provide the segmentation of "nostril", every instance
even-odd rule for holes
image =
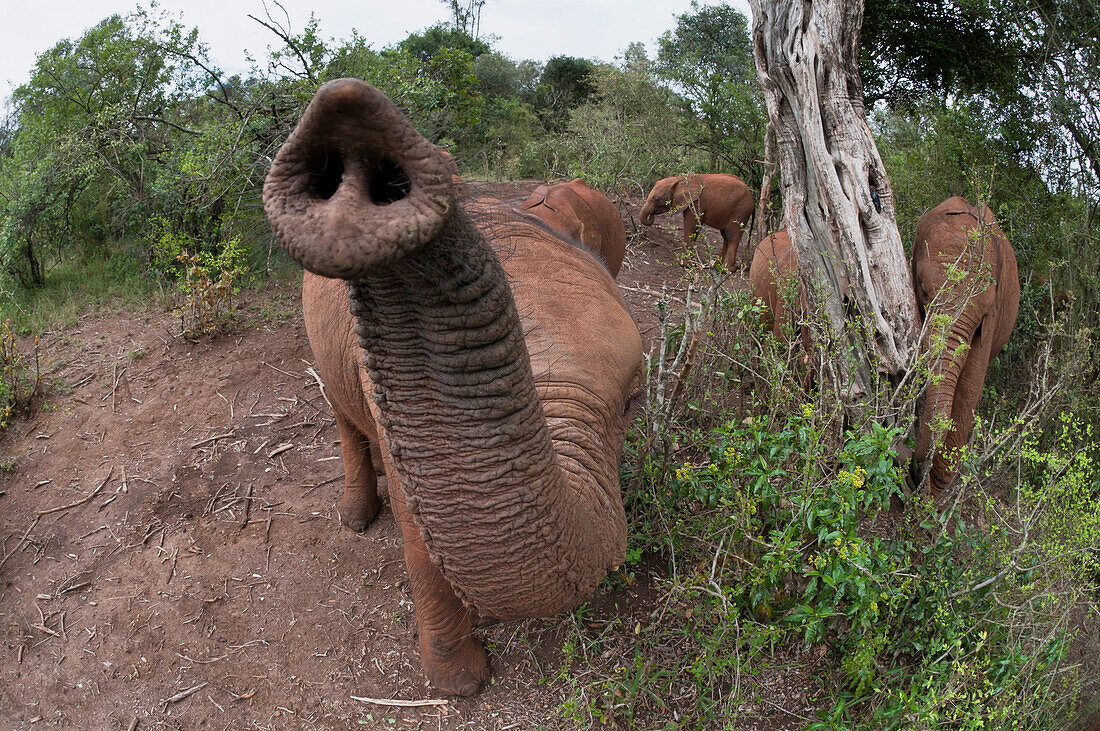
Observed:
[[[310,191],[314,196],[326,200],[330,199],[337,191],[342,181],[344,173],[344,167],[342,159],[337,155],[326,152],[313,157],[308,165]]]
[[[368,167],[370,171],[368,190],[372,202],[381,205],[393,203],[408,196],[411,190],[411,183],[407,174],[399,164],[387,158],[380,158]]]

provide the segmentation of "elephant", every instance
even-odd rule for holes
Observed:
[[[567,183],[538,186],[519,208],[539,217],[559,234],[580,242],[602,258],[614,278],[618,275],[625,252],[626,242],[625,229],[617,208],[608,197],[578,177]]]
[[[673,210],[683,210],[683,235],[685,243],[690,245],[696,240],[701,224],[720,230],[723,242],[718,258],[729,268],[733,268],[744,229],[754,211],[754,201],[748,186],[738,177],[727,174],[688,174],[690,175],[664,178],[653,186],[640,213],[640,222],[647,227],[653,225],[654,216]]]
[[[793,278],[796,284],[801,309],[805,307],[801,282],[798,276],[797,263],[791,241],[786,230],[780,230],[763,239],[755,250],[749,271],[749,279],[752,285],[753,297],[762,301],[766,308],[763,318],[763,324],[780,341],[785,341],[789,329],[800,315],[798,311],[789,311],[782,295],[781,281]],[[803,327],[803,341],[808,340],[808,334]]]
[[[303,305],[307,335],[339,429],[345,476],[341,515],[346,524],[365,527],[380,509],[370,443],[379,444],[392,511],[399,524],[416,617],[422,665],[431,684],[444,694],[473,695],[490,674],[484,649],[471,633],[474,615],[499,619],[550,616],[577,607],[625,557],[626,527],[617,467],[634,405],[643,392],[643,361],[640,335],[608,270],[586,249],[554,234],[545,225],[500,202],[457,199],[446,159],[379,90],[357,79],[339,79],[322,85],[272,163],[262,194],[277,242],[304,268]]]
[[[925,321],[931,312],[942,312],[956,318],[943,338],[947,345],[943,355],[932,367],[932,376],[918,409],[916,442],[911,469],[915,484],[920,485],[932,446],[932,424],[938,417],[949,418],[952,424],[932,457],[929,473],[930,492],[934,500],[940,500],[956,475],[955,463],[960,450],[967,444],[989,364],[1009,340],[1019,309],[1020,287],[1014,250],[988,208],[972,206],[963,197],[951,197],[923,216],[918,223],[912,261],[913,284],[921,320]],[[920,350],[928,354],[940,334],[925,326]]]

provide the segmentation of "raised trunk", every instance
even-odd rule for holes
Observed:
[[[784,194],[784,211],[810,308],[825,313],[833,340],[843,344],[849,355],[838,359],[846,380],[845,400],[849,410],[857,412],[870,391],[872,366],[892,375],[906,371],[917,346],[918,318],[904,251],[896,225],[892,190],[865,119],[857,61],[863,2],[856,1],[753,0],[753,41],[758,75],[765,94],[770,120],[775,132]],[[857,318],[872,332],[864,339],[847,321]]]
[[[265,204],[281,243],[306,269],[347,279],[378,416],[396,476],[433,560],[459,596],[482,612],[501,618],[550,615],[576,606],[624,556],[625,520],[616,485],[607,484],[618,450],[597,447],[593,464],[570,454],[572,441],[556,449],[539,399],[517,309],[496,251],[453,201],[450,175],[442,154],[419,136],[381,93],[360,81],[343,80],[323,86],[275,161],[265,189]]]

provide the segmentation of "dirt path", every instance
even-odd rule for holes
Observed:
[[[387,508],[361,536],[341,527],[335,507],[342,481],[338,434],[310,370],[311,355],[298,314],[272,319],[270,304],[294,314],[295,288],[248,295],[235,333],[198,345],[173,337],[169,314],[86,317],[76,329],[43,337],[51,389],[46,408],[30,421],[11,425],[0,444],[9,464],[0,478],[0,687],[0,728],[157,728],[535,728],[561,701],[554,675],[573,617],[499,625],[483,631],[494,679],[478,697],[401,708],[353,699],[437,700],[419,667],[414,618],[396,526]],[[620,281],[646,338],[656,335],[654,308],[663,285],[679,281],[674,230],[655,230],[631,245]],[[601,600],[621,615],[645,611],[643,584]],[[503,197],[525,193],[533,184],[486,186]]]

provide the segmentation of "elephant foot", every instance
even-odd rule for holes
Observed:
[[[349,528],[357,532],[363,532],[377,515],[380,509],[381,505],[376,495],[369,496],[362,494],[349,494],[345,493],[340,500],[340,512],[341,522]]]
[[[439,691],[447,695],[471,696],[477,693],[480,688],[490,677],[486,654],[480,642],[471,636],[466,638],[458,651],[449,653],[444,658],[441,654],[423,646],[441,644],[437,642],[424,643],[422,637],[422,662],[430,684]]]

